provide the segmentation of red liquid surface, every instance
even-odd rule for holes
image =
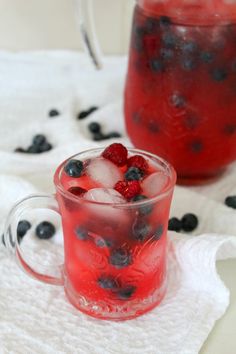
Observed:
[[[97,205],[86,202],[80,197],[73,201],[58,193],[57,197],[59,202],[62,217],[65,251],[65,264],[66,292],[71,302],[80,310],[92,316],[105,319],[119,320],[132,318],[146,312],[157,305],[164,296],[166,287],[166,274],[167,230],[170,204],[172,195],[172,191],[159,201],[148,204],[149,212],[140,212],[140,205],[126,208],[116,208],[109,205]],[[88,189],[103,187],[86,175],[81,178],[71,178],[63,171],[61,175],[61,182],[66,189],[77,186]],[[144,222],[148,227],[140,239],[135,236],[134,229],[138,222]],[[114,254],[121,251],[123,256],[122,261],[114,261]],[[149,170],[149,175],[159,170],[153,165]],[[78,235],[78,229],[86,231],[86,237]],[[109,279],[113,282],[111,286],[104,284],[104,279]],[[120,169],[122,173],[128,168],[124,166]],[[163,187],[163,191],[171,181],[167,180],[167,185]]]
[[[134,15],[130,55],[125,94],[125,114],[128,133],[133,143],[136,147],[150,151],[170,161],[174,166],[180,178],[194,178],[199,179],[213,176],[221,172],[223,168],[236,159],[236,24],[226,24],[218,25],[214,24],[206,25],[206,17],[198,25],[194,24],[174,23],[165,18],[155,15],[155,5],[149,0],[145,5],[152,15],[137,6]],[[194,19],[194,10],[191,15],[188,11],[188,18]],[[156,9],[156,13],[166,14],[161,9]]]

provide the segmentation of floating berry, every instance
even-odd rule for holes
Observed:
[[[174,217],[172,217],[169,221],[168,230],[178,232],[180,232],[182,228],[182,224],[180,220],[178,218]]]
[[[145,215],[149,215],[152,211],[153,210],[153,206],[150,204],[146,204],[144,205],[139,207],[139,214],[145,216]],[[142,195],[138,195],[136,196],[130,201],[135,202],[143,201],[149,199],[146,196]]]
[[[102,276],[98,279],[98,283],[101,288],[107,290],[113,290],[118,288],[118,284],[116,280],[110,276]]]
[[[141,186],[140,186],[139,182],[134,180],[135,181],[121,181],[117,182],[114,188],[117,191],[127,199],[129,200],[140,194],[141,190]]]
[[[83,162],[79,160],[73,159],[71,160],[69,160],[64,167],[64,170],[67,175],[74,178],[80,178],[83,172]]]
[[[135,222],[132,228],[132,232],[135,239],[141,242],[143,242],[147,239],[150,234],[151,228],[149,224],[145,220],[141,219],[138,218]]]
[[[236,209],[236,195],[234,196],[228,196],[225,200],[225,205],[226,205],[231,208]]]
[[[125,287],[121,289],[117,292],[118,297],[122,300],[126,300],[130,299],[136,290],[136,287],[131,285],[126,287]]]
[[[115,267],[119,269],[125,268],[131,264],[132,264],[132,257],[128,250],[127,250],[123,248],[118,248],[120,249],[113,250],[109,258],[109,263]]]
[[[135,180],[139,181],[138,180],[142,179],[143,175],[142,171],[136,167],[130,167],[126,173],[125,174],[125,180],[130,181]]]
[[[127,150],[122,144],[118,143],[114,143],[107,147],[102,154],[103,157],[111,161],[116,165],[120,167],[125,165],[127,162],[128,151]]]
[[[36,236],[40,239],[47,240],[53,237],[56,231],[55,227],[52,223],[45,221],[43,222],[41,222],[36,228],[36,232],[35,230]]]
[[[144,173],[144,174],[148,172],[149,165],[148,164],[144,157],[143,157],[139,155],[135,155],[131,157],[130,157],[127,162],[127,166],[130,167],[135,167],[137,168]]]
[[[156,241],[160,240],[164,232],[164,227],[163,225],[159,225],[156,229],[154,233],[154,235],[153,240]]]
[[[185,214],[181,220],[181,225],[182,229],[186,232],[191,232],[195,230],[197,228],[198,224],[198,219],[196,215],[189,213],[187,214]]]
[[[85,241],[89,239],[88,231],[83,227],[79,227],[75,229],[76,236],[77,238],[82,241]]]

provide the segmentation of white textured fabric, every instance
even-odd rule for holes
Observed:
[[[41,284],[27,277],[8,256],[4,248],[0,248],[0,353],[25,354],[39,353],[74,354],[197,354],[216,321],[225,313],[229,303],[229,292],[217,274],[215,260],[236,257],[236,237],[229,235],[236,235],[236,224],[235,211],[226,207],[223,203],[225,196],[229,194],[236,194],[235,178],[236,174],[236,166],[232,165],[222,179],[208,186],[190,188],[176,187],[172,209],[172,215],[181,217],[185,212],[195,212],[201,221],[195,235],[188,236],[171,233],[172,247],[169,257],[169,282],[167,295],[161,305],[150,313],[135,320],[118,323],[96,320],[88,317],[75,310],[66,300],[62,288]],[[2,234],[4,221],[8,212],[15,202],[32,193],[53,191],[52,178],[55,168],[62,160],[75,153],[100,144],[92,142],[86,127],[89,122],[94,120],[102,122],[105,131],[118,130],[125,136],[122,112],[122,95],[125,73],[126,58],[111,58],[106,60],[104,71],[95,72],[84,55],[72,53],[56,52],[52,53],[11,54],[7,53],[0,53],[0,118],[1,122],[0,139],[0,230]],[[44,133],[55,148],[50,152],[40,155],[28,155],[12,153],[17,146],[29,147],[33,134]],[[55,243],[42,250],[42,244],[34,240],[33,246],[36,262],[44,258],[48,263],[61,262],[61,232],[58,232]],[[76,121],[76,114],[81,110],[85,109],[96,104],[101,108],[85,121]],[[62,114],[55,118],[48,118],[47,112],[53,108],[58,109]],[[33,219],[33,225],[46,215],[38,213],[37,219]],[[59,221],[50,214],[47,218],[54,218],[59,230]],[[127,137],[120,140],[129,145]],[[55,256],[51,252],[52,248],[56,249]]]

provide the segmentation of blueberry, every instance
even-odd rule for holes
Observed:
[[[101,125],[99,123],[95,122],[91,122],[88,126],[89,131],[94,134],[99,133],[100,133],[101,129]]]
[[[145,241],[148,237],[149,235],[150,237],[151,228],[150,226],[145,220],[137,218],[132,227],[132,233],[135,239],[141,242]]]
[[[189,213],[187,214],[185,214],[181,220],[181,223],[183,231],[187,232],[191,232],[195,230],[197,228],[198,224],[198,219],[196,215]]]
[[[19,153],[24,153],[28,152],[24,149],[20,147],[19,147],[15,149],[14,152]]]
[[[43,222],[41,222],[36,228],[36,236],[40,239],[47,240],[53,237],[56,231],[55,227],[52,223],[45,221]]]
[[[180,232],[182,228],[182,224],[180,220],[178,218],[174,217],[173,217],[169,220],[168,229],[168,230],[173,231]]]
[[[169,27],[171,23],[171,19],[167,16],[161,16],[159,20],[160,26],[160,27],[165,28]]]
[[[80,120],[87,118],[87,117],[97,110],[98,110],[98,107],[94,106],[88,109],[89,110],[82,111],[79,113],[78,118]]]
[[[138,181],[139,180],[143,177],[143,174],[141,170],[135,167],[130,167],[126,173],[125,174],[125,180],[129,181],[136,180]]]
[[[51,109],[48,114],[50,118],[53,118],[60,115],[60,112],[56,109]]]
[[[225,200],[225,205],[226,205],[231,208],[236,209],[236,195],[234,196],[228,196]]]
[[[119,248],[112,251],[110,256],[109,259],[109,263],[118,269],[121,269],[126,267],[132,264],[132,257],[128,250],[127,250],[123,248]]]
[[[40,134],[39,134],[35,136],[34,137],[32,141],[33,145],[38,146],[40,146],[46,142],[46,137],[44,135]]]
[[[51,150],[53,149],[51,148],[53,148],[51,144],[47,142],[44,142],[43,144],[39,146],[39,152],[42,153],[47,152]]]
[[[124,287],[117,292],[118,297],[122,300],[126,300],[130,299],[136,290],[136,287],[131,285],[130,286]]]
[[[171,33],[164,33],[162,37],[162,41],[166,48],[174,48],[176,46],[177,42],[177,38]]]
[[[216,68],[212,71],[211,75],[213,80],[219,82],[221,82],[225,80],[226,79],[227,79],[228,74],[226,70],[227,69],[221,68]]]
[[[99,286],[103,289],[109,290],[113,290],[118,288],[118,284],[116,280],[110,276],[101,276],[98,280],[98,282]]]
[[[170,102],[174,107],[179,108],[183,108],[185,106],[186,102],[185,98],[181,95],[177,93],[174,93],[170,98]]]
[[[106,138],[108,139],[117,138],[121,138],[122,137],[120,133],[113,131],[115,132],[111,132],[108,134],[106,134]]]
[[[30,145],[26,151],[27,153],[32,154],[37,154],[41,153],[40,147],[36,145]]]
[[[160,240],[164,232],[164,228],[163,225],[159,225],[155,231],[154,234],[153,240],[157,241]]]
[[[152,205],[148,204],[146,205],[140,206],[139,209],[139,214],[144,216],[147,215],[151,214],[151,213],[153,209]],[[142,195],[139,195],[135,196],[132,200],[132,202],[138,202],[143,201],[149,199],[146,196]]]
[[[77,227],[75,231],[76,235],[77,238],[82,241],[85,241],[89,239],[88,231],[83,227]]]
[[[181,61],[181,66],[183,69],[183,70],[187,71],[191,71],[195,69],[196,65],[196,63],[194,59],[189,57],[183,57]]]
[[[203,51],[200,55],[200,59],[201,59],[203,63],[209,64],[213,62],[214,58],[214,54],[210,52],[206,51]]]
[[[97,238],[95,242],[97,246],[101,248],[105,248],[105,247],[109,248],[113,246],[113,244],[112,240],[101,238]]]
[[[64,170],[67,175],[74,178],[80,178],[83,172],[83,162],[79,160],[73,159],[71,160],[69,160],[64,167]]]
[[[190,145],[190,148],[192,152],[196,153],[200,153],[203,149],[203,143],[199,140],[195,140],[197,141],[193,141]]]
[[[164,66],[161,60],[156,58],[155,58],[151,60],[150,61],[150,66],[151,70],[155,72],[159,72],[163,71],[164,67]]]
[[[194,42],[189,41],[191,42],[186,42],[181,45],[181,50],[185,53],[192,53],[196,51],[197,49],[197,44]]]
[[[167,61],[171,60],[174,56],[174,52],[171,49],[161,48],[160,51],[161,58],[166,61]]]
[[[31,227],[31,225],[29,221],[25,220],[22,220],[18,223],[17,228],[17,236],[18,242],[20,242],[27,232]]]

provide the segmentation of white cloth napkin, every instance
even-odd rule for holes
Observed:
[[[236,174],[236,165],[231,165],[224,178],[209,186],[189,188],[177,187],[175,192],[171,215],[180,217],[187,212],[196,213],[199,217],[199,225],[194,237],[169,233],[173,246],[169,256],[169,282],[167,295],[161,305],[150,313],[135,320],[118,323],[96,320],[88,317],[75,310],[66,300],[62,288],[44,285],[32,280],[19,270],[14,262],[8,256],[4,248],[0,248],[0,353],[27,354],[38,353],[95,354],[194,354],[198,352],[216,322],[225,312],[229,304],[229,292],[219,277],[216,270],[216,259],[224,259],[236,256],[236,236],[236,224],[235,211],[226,207],[223,202],[225,197],[230,194],[236,194],[235,178]],[[95,72],[83,54],[64,52],[11,54],[2,52],[0,56],[0,204],[0,230],[2,234],[5,217],[14,203],[27,195],[32,193],[53,191],[52,178],[55,168],[62,160],[75,153],[90,147],[101,145],[92,141],[86,125],[93,120],[101,122],[105,131],[118,130],[125,136],[119,141],[131,145],[125,134],[122,109],[122,96],[125,74],[126,58],[106,58],[104,71]],[[51,151],[41,155],[28,155],[12,153],[17,146],[28,147],[34,134],[44,133],[55,148]],[[42,256],[50,263],[61,259],[61,232],[58,230],[54,245],[48,244],[48,248],[42,250],[42,244],[35,239],[34,247],[37,251],[36,260]],[[95,105],[101,108],[84,121],[76,120],[77,112]],[[48,118],[48,111],[53,108],[58,109],[62,115],[55,118]],[[33,225],[44,216],[39,215],[33,221]],[[56,248],[56,256],[51,253],[52,247]],[[54,220],[57,225],[60,230],[58,220]]]

